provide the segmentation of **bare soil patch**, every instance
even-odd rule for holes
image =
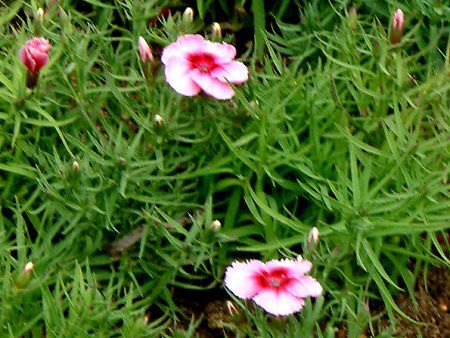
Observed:
[[[396,301],[400,308],[410,317],[424,324],[423,326],[419,326],[415,325],[409,321],[398,316],[398,324],[396,329],[398,337],[411,338],[419,336],[433,338],[450,338],[450,315],[449,311],[450,303],[450,272],[448,268],[444,266],[438,267],[431,267],[425,277],[423,272],[417,282],[415,294],[417,302],[417,306],[415,306],[407,294],[401,294],[397,297]],[[388,325],[388,319],[384,324]]]

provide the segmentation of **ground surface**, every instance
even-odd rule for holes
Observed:
[[[426,277],[421,276],[417,284],[415,294],[416,302],[413,303],[409,297],[405,294],[400,295],[396,300],[400,307],[407,315],[415,320],[424,324],[424,326],[417,326],[413,325],[408,321],[400,317],[397,319],[399,320],[397,329],[400,336],[410,338],[417,337],[420,332],[423,337],[430,337],[443,338],[450,337],[450,314],[449,310],[450,304],[450,273],[448,268],[444,267],[432,267],[427,273]]]

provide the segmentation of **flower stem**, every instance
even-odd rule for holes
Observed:
[[[32,89],[36,87],[38,81],[39,75],[39,73],[33,73],[27,72],[26,84],[27,88],[28,88]]]

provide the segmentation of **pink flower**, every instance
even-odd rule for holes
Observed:
[[[141,60],[145,63],[147,62],[151,62],[153,60],[153,56],[151,50],[149,46],[145,40],[141,35],[138,40],[138,48]]]
[[[312,267],[312,263],[306,260],[285,260],[273,260],[263,263],[257,260],[251,260],[244,262],[235,262],[226,269],[224,282],[227,288],[238,297],[245,299],[251,299],[258,305],[268,312],[274,315],[288,315],[300,311],[304,305],[304,298],[309,297],[319,297],[322,293],[322,286],[313,278],[304,274],[310,271]]]
[[[27,41],[22,47],[20,51],[20,58],[24,64],[27,68],[29,73],[33,75],[37,74],[43,66],[47,64],[49,60],[48,52],[51,47],[49,41],[44,38],[40,37],[36,37]]]
[[[229,99],[234,96],[234,91],[231,87],[228,82],[235,84],[242,84],[248,80],[248,69],[242,62],[234,61],[236,54],[236,50],[232,45],[225,43],[216,43],[206,40],[200,35],[187,34],[180,37],[176,41],[165,48],[161,59],[165,66],[165,72],[166,80],[173,89],[179,93],[186,96],[193,96],[198,94],[202,90],[207,94],[218,99]]]
[[[400,42],[403,34],[404,28],[404,14],[402,10],[401,9],[397,9],[397,10],[394,14],[392,23],[391,32],[391,42],[392,44],[396,44]]]

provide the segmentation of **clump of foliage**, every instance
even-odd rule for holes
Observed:
[[[0,330],[4,336],[120,336],[194,335],[202,320],[183,311],[181,300],[195,303],[209,297],[232,299],[222,287],[223,269],[234,259],[295,257],[300,254],[314,262],[314,275],[324,287],[324,296],[307,304],[301,314],[278,321],[233,298],[243,315],[225,328],[245,335],[334,336],[334,327],[345,324],[350,338],[368,330],[379,331],[378,319],[384,314],[402,313],[393,298],[398,291],[412,294],[419,271],[431,264],[450,265],[446,256],[449,223],[450,103],[449,97],[450,7],[439,1],[286,1],[191,1],[196,13],[194,22],[187,24],[182,15],[186,3],[167,1],[64,1],[30,2],[15,1],[0,11],[0,189]],[[209,37],[212,20],[221,22],[224,40],[237,45],[239,56],[250,68],[250,81],[236,89],[236,96],[230,101],[217,101],[205,96],[190,98],[179,96],[167,85],[160,65],[155,64],[155,77],[146,75],[137,53],[137,38],[142,35],[150,44],[155,56],[182,33],[198,32]],[[41,71],[39,83],[33,90],[25,89],[26,71],[17,55],[22,44],[33,35],[43,36],[51,42],[50,63]],[[389,43],[389,26],[396,5],[402,8],[406,17],[404,37],[398,45]],[[314,225],[320,230],[320,241],[316,249],[306,246],[307,236]],[[29,261],[34,263],[33,275],[25,285],[16,281]],[[46,7],[42,23],[34,17],[38,7]],[[221,221],[221,228],[211,227],[215,219]],[[163,122],[154,121],[157,114]]]

